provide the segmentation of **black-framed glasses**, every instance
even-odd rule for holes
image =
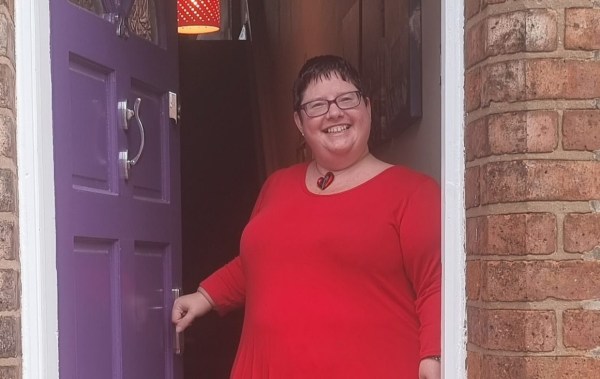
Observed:
[[[357,107],[360,103],[362,95],[361,95],[360,91],[354,91],[341,94],[334,99],[333,100],[321,99],[310,101],[299,106],[303,109],[307,116],[314,117],[322,116],[328,112],[331,104],[335,103],[340,110],[345,110]]]

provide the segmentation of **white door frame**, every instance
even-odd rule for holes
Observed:
[[[58,336],[56,250],[52,116],[52,101],[50,63],[50,43],[49,0],[19,0],[15,2],[16,45],[17,139],[18,190],[19,196],[19,223],[22,297],[21,308],[22,329],[23,379],[45,378],[58,379]]]
[[[50,35],[49,0],[15,0],[17,87],[17,160],[18,168],[20,249],[22,296],[22,333],[23,379],[58,379],[58,332],[54,179],[50,58]],[[442,47],[441,51],[442,85],[442,166],[443,218],[443,372],[446,379],[466,379],[465,217],[464,194],[464,45],[464,0],[442,0]]]
[[[442,351],[443,379],[466,379],[466,276],[465,272],[466,262],[465,243],[466,228],[464,195],[465,191],[464,176],[465,163],[464,156],[464,25],[464,0],[441,0],[441,74],[442,92],[441,96],[442,108],[442,186],[443,207],[442,211],[443,288],[442,303],[443,325]]]

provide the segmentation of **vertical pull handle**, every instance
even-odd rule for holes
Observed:
[[[174,353],[177,355],[183,355],[184,351],[184,336],[183,332],[177,333],[179,332],[176,332],[174,327],[173,326],[174,334]],[[172,288],[173,301],[176,299],[180,297],[181,289],[179,288],[174,288],[173,290]]]
[[[119,101],[118,105],[119,117],[123,130],[128,130],[128,123],[131,118],[135,118],[139,127],[140,137],[140,145],[137,153],[133,159],[129,159],[129,150],[127,149],[119,153],[119,159],[123,177],[128,180],[131,168],[137,164],[144,150],[145,144],[145,131],[139,113],[139,109],[141,102],[141,98],[136,98],[133,110],[127,108],[127,100]]]

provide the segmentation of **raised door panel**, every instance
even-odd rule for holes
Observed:
[[[115,193],[117,188],[115,156],[117,141],[117,133],[112,110],[115,97],[115,89],[114,70],[90,61],[76,55],[71,55],[69,60],[70,104],[70,117],[68,121],[71,126],[71,136],[70,151],[72,155],[72,172],[73,188],[81,190],[110,193]]]
[[[133,197],[139,201],[155,201],[164,202],[168,201],[166,187],[169,183],[163,179],[169,176],[166,157],[169,153],[169,124],[167,116],[166,101],[164,93],[142,81],[134,80],[131,85],[131,92],[134,98],[141,99],[139,112],[144,132],[144,149],[138,162],[131,172],[130,183],[133,189]],[[131,154],[137,154],[141,145],[141,137],[139,125],[135,122],[131,122],[128,132],[129,143]]]

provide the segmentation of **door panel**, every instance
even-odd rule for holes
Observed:
[[[131,333],[130,340],[136,341],[135,346],[131,346],[131,351],[135,353],[135,358],[128,362],[133,363],[125,367],[125,372],[132,372],[131,378],[136,374],[143,378],[156,377],[159,372],[168,377],[169,369],[165,355],[170,354],[168,341],[170,328],[165,329],[165,299],[170,296],[170,291],[165,293],[164,288],[169,276],[169,246],[146,241],[134,241],[134,251],[135,309],[136,317],[128,320],[133,323],[127,329]],[[147,330],[157,330],[159,333],[148,333]],[[146,362],[141,366],[139,362]]]
[[[114,168],[114,157],[110,153],[116,151],[116,140],[114,130],[114,126],[106,127],[111,121],[108,116],[112,113],[112,101],[115,92],[114,73],[111,69],[94,63],[72,54],[69,61],[70,102],[71,116],[69,123],[73,125],[70,146],[73,156],[72,160],[73,164],[73,186],[80,190],[114,192],[116,187],[115,173],[110,171]]]
[[[169,123],[165,116],[169,111],[162,106],[167,102],[161,93],[147,84],[136,80],[131,86],[132,97],[141,99],[140,114],[145,133],[145,147],[140,160],[133,171],[130,180],[134,198],[140,201],[168,201],[163,187],[170,184],[162,179],[167,176],[164,157],[168,150],[168,139]],[[131,126],[129,132],[129,143],[131,154],[136,154],[140,145],[140,136],[139,129],[134,121]]]
[[[116,270],[116,259],[118,255],[118,243],[114,240],[76,237],[74,243],[74,280],[72,284],[73,292],[67,295],[74,297],[74,313],[72,317],[76,327],[76,343],[77,378],[111,378],[115,369],[115,364],[118,360],[117,352],[111,336],[117,333],[114,329],[118,316],[112,303],[114,299],[109,295],[118,291],[118,278]],[[95,349],[89,349],[88,338],[94,341]],[[95,284],[90,287],[89,283]]]
[[[56,208],[58,293],[59,297],[59,364],[61,378],[181,379],[181,359],[173,354],[173,329],[169,319],[172,300],[171,289],[181,286],[181,244],[179,154],[179,128],[168,119],[168,91],[177,92],[177,59],[175,3],[167,0],[157,1],[157,45],[141,38],[122,38],[117,33],[118,19],[126,20],[125,2],[118,0],[94,2],[103,6],[102,17],[90,12],[86,1],[52,0],[51,5],[51,28]],[[140,115],[145,133],[145,149],[126,180],[120,167],[119,152],[128,149],[131,157],[137,153],[141,142],[141,132],[135,119],[130,119],[125,129],[119,117],[118,102],[125,99],[131,108],[137,98],[141,98]]]

